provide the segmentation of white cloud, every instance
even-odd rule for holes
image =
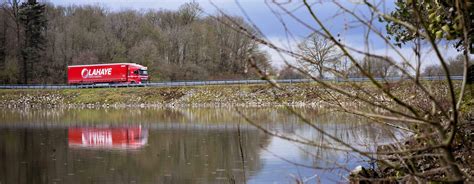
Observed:
[[[284,53],[276,51],[275,49],[270,48],[267,46],[262,46],[261,48],[269,54],[271,60],[271,64],[275,67],[280,69],[284,67],[286,65],[285,61],[291,64],[293,64],[296,62],[296,58],[290,56]],[[277,47],[282,48],[289,51],[296,51],[298,43],[301,41],[297,40],[289,40],[284,37],[269,37],[267,41],[268,41],[273,44]]]

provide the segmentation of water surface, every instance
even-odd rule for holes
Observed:
[[[297,180],[313,183],[319,181],[323,183],[347,182],[348,171],[359,165],[369,165],[368,160],[354,153],[299,144],[268,135],[246,121],[235,109],[219,108],[160,109],[2,109],[0,116],[0,183],[234,183],[293,183]],[[377,145],[391,142],[393,137],[399,137],[400,132],[353,116],[313,109],[297,109],[316,126],[362,150],[374,150]],[[260,126],[286,136],[295,138],[302,137],[317,143],[343,149],[343,146],[312,128],[284,109],[251,109],[240,109],[245,116]]]

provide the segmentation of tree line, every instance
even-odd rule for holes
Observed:
[[[151,79],[155,81],[166,80],[197,80],[258,78],[257,73],[247,64],[250,57],[262,66],[272,71],[268,55],[260,49],[255,41],[232,30],[225,22],[246,25],[242,18],[220,15],[212,16],[203,16],[197,3],[185,3],[176,11],[164,10],[141,12],[133,10],[127,10],[116,12],[97,6],[56,6],[49,4],[41,4],[33,0],[22,2],[18,0],[8,0],[1,4],[0,15],[0,79],[1,83],[65,83],[67,79],[67,66],[78,64],[113,63],[129,62],[141,64],[148,67]]]
[[[148,66],[152,81],[235,79],[259,78],[248,60],[253,60],[270,73],[275,73],[275,69],[271,66],[268,54],[259,49],[257,42],[235,30],[231,25],[244,25],[249,30],[253,30],[239,17],[232,17],[225,15],[203,16],[197,3],[185,3],[176,11],[163,10],[142,12],[127,10],[117,12],[111,11],[99,6],[55,6],[51,4],[41,4],[33,0],[22,2],[18,0],[1,1],[0,16],[0,82],[4,84],[9,83],[65,83],[67,79],[67,65],[84,64],[130,62]],[[300,70],[312,73],[319,78],[332,77],[330,69],[345,71],[344,75],[348,77],[360,77],[364,75],[346,60],[331,41],[312,34],[298,45],[298,52],[302,56],[297,62]],[[401,75],[391,63],[397,62],[390,58],[365,57],[360,59],[359,64],[376,77],[388,77]],[[279,78],[304,78],[300,71],[286,65],[279,73]],[[462,75],[462,57],[448,59],[451,75]],[[440,64],[424,67],[421,76],[443,75]]]

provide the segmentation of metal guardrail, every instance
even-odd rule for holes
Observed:
[[[218,81],[187,81],[165,82],[159,82],[139,84],[99,84],[77,85],[51,85],[47,84],[17,85],[0,85],[0,89],[67,89],[90,88],[107,88],[130,87],[167,87],[190,86],[220,85],[232,85],[255,84],[263,84],[268,82],[265,80],[222,80]],[[328,78],[322,80],[332,82],[365,82],[370,80],[367,78],[350,78],[346,79],[338,78]],[[283,79],[281,80],[274,80],[278,83],[305,83],[316,82],[311,79]],[[422,77],[419,79],[424,80],[432,81],[447,80],[446,76],[430,76],[428,77]],[[397,81],[405,79],[401,77],[390,77],[388,78],[375,78],[375,80],[382,81]],[[461,76],[451,76],[450,78],[453,80],[461,80],[464,78]]]

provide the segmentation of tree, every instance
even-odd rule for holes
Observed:
[[[378,77],[382,78],[393,77],[398,75],[396,68],[392,63],[396,63],[391,58],[385,57],[387,58],[382,58],[366,56],[365,58],[364,56],[362,67],[363,65],[363,70],[367,71],[371,76]]]
[[[191,23],[198,19],[201,13],[201,9],[198,3],[196,2],[191,2],[183,4],[180,8],[179,7],[178,13],[180,17],[182,24],[186,25]]]
[[[2,29],[0,31],[0,69],[4,69],[6,60],[7,53],[6,55],[7,35],[7,15],[6,11],[4,11],[6,5],[2,4],[2,6],[0,14],[1,14],[0,19],[0,24]]]
[[[441,1],[429,0],[416,1],[404,0],[397,0],[395,4],[397,9],[391,13],[390,17],[395,18],[397,21],[391,19],[384,19],[388,23],[386,27],[388,32],[394,39],[396,45],[400,46],[408,41],[416,39],[416,38],[427,39],[426,36],[421,35],[416,31],[422,31],[431,37],[440,39],[457,40],[457,42],[454,46],[459,49],[469,50],[474,53],[473,43],[474,41],[474,26],[471,20],[474,19],[474,3],[466,1],[450,0]],[[404,21],[416,26],[417,30],[410,29],[405,26],[398,23],[398,21]],[[413,17],[426,17],[426,19],[419,20],[417,19],[413,19]],[[463,48],[466,46],[471,48]]]
[[[380,78],[395,77],[400,75],[396,66],[392,64],[396,62],[391,59],[392,58],[386,57],[377,57],[365,56],[361,61],[357,61],[357,62],[361,67],[361,69],[356,68],[358,67],[352,66],[349,71],[347,76],[352,77],[365,77],[364,72],[366,72],[371,76],[378,78]]]
[[[442,68],[438,65],[431,65],[427,66],[424,70],[424,71],[422,75],[425,76],[442,76],[443,74]]]
[[[462,54],[459,54],[453,58],[449,58],[448,61],[448,70],[449,70],[451,75],[460,76],[464,75],[463,74],[464,67],[463,65],[464,59]],[[469,62],[469,66],[470,65],[474,64],[474,60],[472,58]]]
[[[474,3],[460,0],[453,0],[441,1],[431,0],[415,1],[397,0],[396,4],[396,10],[389,15],[381,18],[387,22],[386,28],[389,40],[392,37],[395,41],[395,45],[400,46],[410,41],[419,42],[414,45],[419,45],[420,40],[426,40],[433,45],[436,40],[451,40],[455,41],[454,47],[467,53],[468,52],[474,53],[474,23],[470,20],[474,19]],[[417,64],[416,68],[417,80],[421,70],[420,53],[420,47],[415,47],[415,53],[417,56]],[[462,72],[466,78],[469,58],[466,53],[463,64],[466,69]],[[440,66],[443,67],[444,75],[450,75],[444,61],[440,61]],[[401,25],[400,22],[408,23],[414,26]],[[413,17],[426,17],[423,19],[413,19]],[[466,88],[464,82],[462,88]],[[440,56],[439,51],[436,53]]]
[[[298,45],[299,51],[305,58],[298,60],[302,66],[300,67],[307,69],[312,70],[308,72],[317,72],[320,79],[324,78],[324,73],[326,73],[328,68],[331,68],[331,65],[337,64],[338,60],[342,57],[342,55],[334,43],[329,39],[323,37],[317,34],[312,34],[300,44]]]
[[[30,0],[21,4],[19,9],[19,17],[25,28],[25,35],[23,47],[21,51],[21,54],[23,58],[22,72],[23,74],[23,83],[26,84],[29,82],[29,78],[31,74],[31,71],[40,72],[44,72],[44,67],[33,69],[34,64],[40,64],[41,53],[44,49],[44,45],[46,41],[44,35],[44,31],[47,23],[44,12],[45,10],[45,5],[40,4],[35,1],[37,0]]]
[[[2,27],[0,29],[1,34],[0,39],[2,43],[0,44],[1,50],[1,56],[0,61],[2,62],[2,66],[0,68],[2,74],[0,74],[0,81],[6,83],[17,82],[18,79],[21,78],[18,74],[19,67],[20,50],[21,42],[20,44],[21,35],[21,31],[22,27],[19,18],[19,0],[9,0],[7,1],[0,1],[0,7],[1,15],[0,19]]]
[[[456,76],[462,76],[464,71],[463,72],[464,68],[463,65],[464,59],[462,54],[459,54],[453,58],[449,58],[448,61],[447,65],[448,69],[449,70],[451,75]],[[426,67],[423,73],[423,75],[428,76],[441,76],[445,75],[442,66],[438,65],[431,65]],[[472,60],[468,63],[471,65],[474,64],[474,60],[470,59]]]

